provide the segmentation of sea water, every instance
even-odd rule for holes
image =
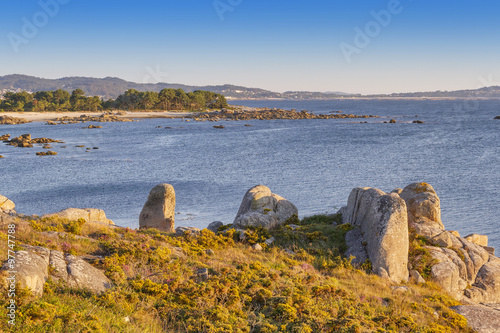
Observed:
[[[416,182],[428,182],[434,187],[441,200],[442,220],[447,230],[457,230],[464,236],[470,233],[487,234],[490,239],[490,245],[500,249],[500,170],[500,120],[492,119],[500,114],[500,101],[331,100],[327,101],[230,101],[236,105],[308,110],[320,113],[338,111],[360,115],[371,114],[380,117],[365,119],[286,120],[223,122],[224,129],[212,128],[219,123],[186,121],[181,119],[147,119],[134,122],[102,123],[103,129],[87,129],[88,123],[52,126],[36,123],[12,126],[0,125],[0,135],[9,133],[12,137],[27,133],[35,137],[47,137],[64,141],[64,144],[51,144],[58,156],[38,157],[35,152],[45,150],[40,147],[20,148],[0,144],[0,156],[0,193],[15,201],[17,212],[38,215],[55,212],[70,207],[103,209],[109,218],[121,226],[138,227],[138,216],[151,188],[160,183],[171,183],[176,190],[177,205],[176,226],[206,227],[212,221],[233,222],[244,194],[252,186],[262,183],[298,206],[300,216],[335,212],[345,204],[352,188],[369,186],[388,191]],[[413,124],[413,120],[420,120],[425,124]],[[385,123],[391,119],[396,119],[396,124]]]

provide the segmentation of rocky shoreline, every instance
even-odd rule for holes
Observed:
[[[411,285],[425,286],[430,281],[459,301],[459,306],[449,307],[467,318],[470,326],[480,333],[491,333],[500,328],[500,317],[492,319],[500,308],[500,259],[494,255],[495,249],[488,247],[488,237],[474,233],[462,238],[457,231],[446,230],[441,219],[440,199],[431,185],[422,182],[410,184],[403,189],[398,188],[390,193],[367,187],[353,189],[347,201],[347,205],[329,218],[333,227],[348,230],[345,236],[346,249],[344,254],[357,267],[369,267],[370,272],[388,281],[393,289],[403,293],[408,293]],[[70,286],[85,287],[95,293],[102,293],[113,287],[113,283],[106,274],[91,264],[94,260],[103,261],[106,257],[86,256],[80,257],[38,246],[22,245],[22,250],[16,251],[17,269],[23,276],[19,282],[40,297],[44,292],[44,282],[50,278],[66,283]],[[294,223],[298,214],[297,207],[265,186],[259,185],[248,190],[244,196],[240,207],[232,224],[226,225],[219,221],[212,222],[206,229],[216,235],[235,235],[237,240],[244,242],[251,230],[274,230],[287,228],[290,237],[303,227]],[[139,217],[140,230],[158,232],[193,239],[206,236],[205,231],[191,227],[175,227],[175,190],[170,184],[160,184],[152,189]],[[15,212],[15,203],[0,195],[0,217],[3,224],[30,220],[31,226],[53,218],[66,220],[72,228],[91,223],[96,223],[106,228],[117,228],[102,210],[70,208],[60,212],[39,217],[33,216],[28,217]],[[265,237],[252,244],[252,251],[268,251],[278,242],[279,234],[272,237]],[[203,267],[195,276],[202,281],[209,279],[210,271]],[[45,232],[46,237],[57,237],[63,233]],[[293,256],[297,255],[296,249],[289,248],[284,251]],[[207,255],[213,255],[213,250],[206,249]]]

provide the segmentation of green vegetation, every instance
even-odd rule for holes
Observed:
[[[33,93],[29,93],[25,91],[17,93],[9,92],[5,93],[4,98],[0,104],[0,110],[9,111],[92,111],[116,109],[131,110],[193,110],[202,108],[217,109],[227,107],[227,101],[223,95],[207,91],[197,90],[193,92],[186,93],[181,89],[163,89],[159,93],[150,91],[141,92],[134,89],[129,89],[115,100],[111,100],[104,101],[99,96],[87,97],[81,89],[77,89],[70,93],[61,89],[53,91],[41,91]]]
[[[79,255],[90,254],[104,258],[94,260],[93,264],[104,272],[114,282],[114,287],[101,295],[94,295],[84,290],[72,289],[49,280],[46,284],[43,298],[34,299],[25,289],[18,296],[18,323],[12,332],[277,332],[472,332],[466,325],[465,318],[451,311],[448,306],[459,304],[432,284],[405,284],[410,289],[407,293],[393,292],[391,282],[352,266],[348,258],[342,257],[345,247],[344,236],[350,226],[333,224],[334,216],[314,216],[300,220],[294,216],[282,227],[270,231],[260,228],[251,228],[245,231],[244,241],[234,229],[224,228],[216,234],[204,228],[198,237],[187,234],[180,237],[153,229],[135,230],[56,218],[50,218],[27,221],[18,220],[16,235],[20,243],[43,246]],[[209,279],[197,275],[196,270],[208,267]],[[252,250],[250,244],[262,244],[263,251]],[[5,311],[7,297],[0,297],[0,307]],[[10,331],[4,319],[0,324],[0,331]],[[0,239],[7,239],[5,225],[0,230]],[[263,241],[271,236],[276,240],[267,246]],[[2,246],[0,253],[4,258],[6,250]],[[59,232],[55,238],[53,231]]]

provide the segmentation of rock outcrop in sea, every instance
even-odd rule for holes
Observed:
[[[140,228],[155,228],[162,231],[173,232],[175,231],[175,206],[176,202],[175,191],[172,185],[168,184],[159,184],[150,191],[148,198],[139,216],[139,224]]]

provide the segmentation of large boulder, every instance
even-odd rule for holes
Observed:
[[[451,308],[455,311],[466,318],[468,324],[475,332],[480,333],[498,333],[500,329],[500,311],[497,309],[481,305],[461,305]]]
[[[405,200],[408,211],[408,221],[411,227],[415,227],[420,235],[419,229],[422,228],[428,229],[430,228],[439,230],[438,232],[445,229],[441,219],[440,200],[432,186],[430,184],[423,182],[418,183],[413,183],[405,187],[401,193],[399,194],[402,199]]]
[[[6,197],[1,195],[0,196],[0,211],[11,211],[15,210],[15,206],[14,202],[13,202]]]
[[[481,302],[485,302],[500,303],[500,262],[496,261],[489,261],[488,263],[484,264],[481,268],[478,273],[474,284],[472,288],[466,294],[474,301]]]
[[[149,194],[148,199],[143,208],[140,214],[139,221],[140,228],[155,228],[162,231],[174,232],[175,224],[175,203],[176,205],[175,192],[173,186],[169,184],[159,184],[152,189]]]
[[[371,188],[354,188],[350,194],[347,206],[341,209],[343,223],[349,223],[360,230],[356,235],[354,231],[349,237],[349,242],[361,243],[365,248],[367,255],[372,264],[373,271],[382,276],[388,276],[392,280],[398,282],[408,280],[409,275],[408,268],[408,250],[409,246],[407,212],[405,201],[400,198],[398,194],[394,193],[387,194],[379,189]],[[359,244],[350,246],[355,248],[355,252],[360,252]]]
[[[298,215],[298,211],[297,207],[287,200],[278,195],[272,193],[268,187],[261,185],[257,185],[248,190],[245,194],[236,217],[233,223],[235,228],[244,228],[250,226],[261,226],[269,229],[282,224],[294,215]]]
[[[97,293],[103,292],[112,286],[110,280],[106,277],[102,271],[92,266],[81,258],[66,254],[65,259],[67,263],[67,271],[68,273],[67,282],[69,286],[82,289],[87,289]]]
[[[33,246],[23,245],[23,250],[15,251],[15,266],[13,270],[6,261],[2,267],[2,274],[7,278],[12,276],[8,271],[16,271],[15,278],[16,282],[20,282],[21,287],[26,287],[30,289],[35,296],[42,296],[44,285],[49,276],[55,281],[62,281],[71,287],[89,290],[96,293],[101,293],[112,286],[111,281],[106,277],[102,271],[94,267],[79,257],[77,257],[57,251],[37,246]]]
[[[33,252],[29,252],[24,250],[20,250],[15,253],[15,265],[14,270],[6,261],[2,267],[4,277],[11,280],[6,281],[14,281],[20,283],[21,288],[29,288],[34,296],[42,296],[44,285],[48,277],[48,264],[46,260],[39,255]],[[14,271],[17,273],[7,273],[10,271]]]
[[[87,222],[102,223],[100,224],[114,225],[113,221],[107,219],[105,212],[103,210],[91,208],[80,209],[78,208],[69,208],[56,213],[43,215],[42,218],[46,218],[56,216],[63,218],[68,218],[66,219],[74,221],[76,220],[83,219]]]

